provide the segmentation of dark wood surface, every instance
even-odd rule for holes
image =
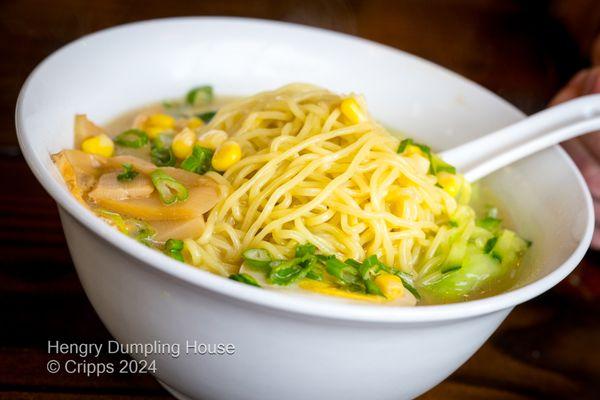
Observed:
[[[600,25],[600,8],[595,0],[552,1],[469,0],[343,1],[279,1],[275,0],[229,1],[101,0],[100,1],[0,1],[0,169],[3,181],[0,203],[0,399],[98,399],[171,398],[150,376],[109,374],[98,378],[82,375],[48,374],[47,339],[59,339],[69,342],[104,342],[110,337],[92,309],[76,277],[63,236],[55,205],[34,179],[17,150],[13,120],[14,108],[19,88],[32,68],[55,49],[89,32],[140,19],[189,15],[230,15],[275,19],[329,28],[375,40],[427,58],[480,83],[529,113],[543,108],[554,92],[578,69],[586,66],[592,38]],[[600,399],[600,257],[590,252],[576,272],[563,284],[537,299],[517,307],[491,339],[451,377],[423,396],[423,399]]]

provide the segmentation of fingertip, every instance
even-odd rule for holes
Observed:
[[[592,249],[596,250],[600,250],[600,229],[596,228],[593,234],[592,240],[590,246]]]

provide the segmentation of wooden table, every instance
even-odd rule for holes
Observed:
[[[5,1],[0,4],[0,163],[3,183],[0,192],[0,309],[2,313],[0,333],[0,399],[129,399],[144,398],[169,399],[169,395],[149,376],[112,374],[90,379],[84,375],[51,375],[46,371],[48,338],[72,342],[106,342],[110,337],[85,297],[70,261],[54,203],[34,179],[17,150],[13,121],[14,107],[19,88],[35,64],[58,47],[88,32],[140,19],[186,15],[228,15],[267,18],[313,25],[350,33],[397,47],[439,63],[489,88],[527,112],[539,111],[567,78],[586,63],[586,49],[600,19],[600,11],[592,0],[562,2],[473,0],[423,1],[279,1],[275,0],[229,1],[132,1],[112,0],[94,1],[55,0],[51,1]],[[444,382],[421,398],[425,399],[467,399],[600,398],[600,376],[599,257],[591,252],[569,283],[517,308],[492,338],[466,364]]]

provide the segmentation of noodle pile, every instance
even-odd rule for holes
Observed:
[[[342,259],[351,258],[359,260],[374,254],[387,264],[408,272],[419,271],[425,263],[435,263],[436,250],[444,241],[444,225],[457,208],[457,201],[436,184],[436,177],[428,173],[429,163],[422,155],[397,155],[399,140],[371,118],[362,99],[356,96],[366,119],[354,125],[340,111],[341,97],[321,88],[304,84],[292,84],[270,92],[266,92],[225,105],[205,128],[225,130],[243,149],[243,158],[222,174],[212,171],[205,174],[218,182],[222,198],[206,217],[206,227],[200,238],[184,240],[185,250],[193,264],[225,276],[237,272],[242,262],[242,252],[248,248],[265,248],[276,258],[290,258],[297,244],[312,243],[324,254],[333,254]]]

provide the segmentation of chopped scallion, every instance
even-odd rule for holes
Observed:
[[[211,169],[211,162],[214,152],[213,150],[197,145],[195,145],[190,156],[189,156],[181,163],[180,167],[185,170],[203,175]]]
[[[184,262],[184,258],[182,252],[184,245],[182,240],[174,239],[169,239],[165,244],[165,253],[171,257],[179,261]]]
[[[162,202],[167,205],[172,204],[178,201],[186,201],[189,195],[188,190],[179,182],[160,169],[155,169],[150,175],[153,184],[157,190]]]
[[[197,117],[201,119],[203,122],[208,123],[211,121],[216,114],[218,112],[214,111],[208,111],[210,112],[206,112],[198,114],[197,113]]]
[[[326,260],[325,264],[327,272],[334,277],[343,285],[353,285],[360,284],[360,279],[359,272],[356,268],[341,261],[335,258],[330,259]]]
[[[114,142],[118,145],[123,147],[134,148],[140,148],[148,143],[148,135],[143,131],[139,129],[130,129],[123,132],[116,137],[115,136]]]
[[[289,285],[304,277],[309,270],[306,266],[302,264],[298,258],[296,258],[289,260],[276,260],[271,262],[270,265],[271,269],[268,276],[271,283],[283,286]]]
[[[160,167],[169,166],[174,166],[176,163],[176,159],[173,154],[171,150],[171,145],[173,138],[173,134],[162,133],[152,140],[151,157],[151,161],[156,165]]]
[[[138,174],[138,172],[134,171],[133,168],[132,164],[128,163],[124,163],[126,164],[122,164],[122,166],[124,170],[125,171],[117,175],[117,180],[120,181],[130,181],[134,179]]]
[[[270,269],[270,264],[272,260],[272,256],[267,250],[258,248],[251,248],[244,251],[242,255],[246,264],[250,267],[258,270],[267,271]]]
[[[307,243],[302,245],[298,245],[295,250],[295,256],[298,257],[302,257],[306,255],[314,255],[316,252],[317,248],[313,245],[311,243]]]
[[[187,104],[194,106],[200,105],[207,104],[211,102],[213,98],[213,90],[212,86],[205,85],[203,86],[196,87],[192,89],[187,93],[185,98]]]
[[[246,284],[257,287],[261,287],[255,279],[251,276],[247,274],[243,273],[239,273],[237,274],[233,274],[229,276],[229,279]]]

